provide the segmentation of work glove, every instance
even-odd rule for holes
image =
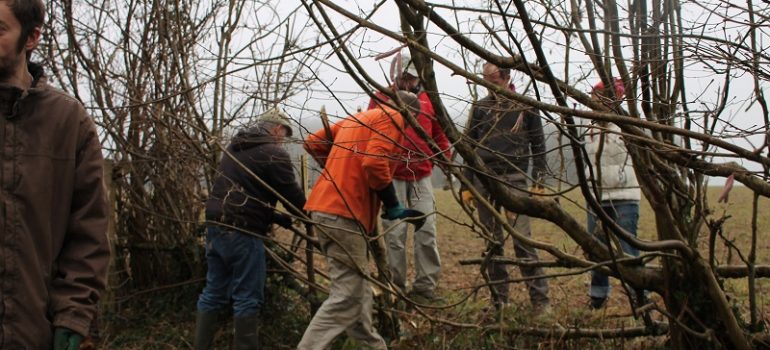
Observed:
[[[415,231],[419,230],[425,222],[425,214],[416,210],[403,207],[398,200],[393,184],[389,183],[384,189],[377,191],[377,193],[383,203],[385,209],[383,214],[381,216],[382,219],[391,220],[404,219],[415,226]]]
[[[284,214],[276,212],[273,215],[273,222],[282,227],[285,228],[289,229],[293,227],[293,221],[291,216]]]
[[[545,189],[542,185],[538,184],[534,184],[534,185],[530,187],[529,191],[531,196],[537,196],[544,195],[545,193]]]
[[[394,220],[403,219],[408,222],[415,225],[415,230],[419,230],[423,226],[425,222],[425,214],[420,211],[403,207],[399,202],[396,207],[386,208],[384,212],[381,216],[382,219],[390,220]]]
[[[405,208],[399,203],[396,207],[386,208],[384,213],[380,217],[387,220],[407,219],[411,218],[424,216],[425,214],[417,210],[413,209]]]
[[[83,336],[67,328],[61,327],[56,327],[54,331],[54,339],[53,350],[76,350],[79,348],[80,344],[83,339]]]
[[[387,208],[389,207],[385,207],[382,215],[381,216],[382,219],[391,220],[396,220],[402,217],[406,209],[407,208],[403,207],[400,203],[397,203],[397,205],[393,207]]]
[[[461,199],[464,205],[473,209],[474,205],[473,201],[474,197],[471,191],[467,190],[463,190],[462,192],[461,190]]]

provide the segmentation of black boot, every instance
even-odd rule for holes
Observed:
[[[198,311],[196,315],[196,326],[194,344],[194,350],[209,350],[214,348],[212,346],[214,337],[220,325],[221,319],[221,312],[207,311]]]
[[[595,297],[591,296],[590,299],[590,305],[591,309],[596,310],[601,309],[605,307],[607,303],[607,298],[605,297]]]
[[[258,342],[259,338],[260,319],[259,314],[249,316],[237,317],[234,318],[235,337],[235,349],[240,350],[254,350],[259,348]]]

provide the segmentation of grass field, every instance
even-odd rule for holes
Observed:
[[[470,228],[471,222],[449,191],[436,190],[437,208],[442,215],[438,220],[438,239],[443,268],[439,290],[446,299],[445,304],[458,304],[452,307],[422,310],[422,316],[413,309],[400,311],[401,339],[390,344],[393,349],[637,349],[664,348],[665,337],[624,340],[620,339],[594,340],[561,340],[557,337],[547,338],[525,337],[493,329],[531,327],[557,330],[571,327],[604,329],[642,326],[641,320],[633,319],[629,305],[616,280],[612,280],[614,289],[607,307],[599,312],[587,308],[589,273],[550,279],[550,296],[552,300],[552,313],[537,317],[530,311],[527,293],[522,282],[511,286],[512,305],[504,310],[502,318],[496,318],[489,302],[488,289],[478,287],[484,284],[477,266],[461,266],[458,261],[480,257],[485,244]],[[133,309],[125,310],[119,315],[111,315],[108,323],[111,327],[104,330],[100,342],[107,349],[191,349],[195,296],[202,286],[198,283],[182,287],[170,294],[146,299]],[[735,187],[727,204],[715,204],[719,188],[710,188],[712,217],[731,216],[725,223],[724,235],[746,256],[750,247],[752,195],[745,187]],[[276,344],[274,348],[291,349],[296,345],[307,321],[307,308],[299,303],[287,303],[282,299],[270,307],[279,310],[277,318],[269,320],[270,333],[265,336]],[[532,232],[535,239],[552,244],[573,255],[582,256],[582,252],[570,238],[554,225],[541,220],[534,220]],[[747,279],[736,279],[725,282],[727,294],[748,320]],[[769,264],[768,215],[759,215],[757,258],[759,264]],[[642,203],[639,232],[641,239],[652,239],[656,236],[654,218],[647,203]],[[761,279],[757,285],[761,320],[768,317],[767,281]],[[730,252],[720,240],[717,257],[721,264],[740,264],[737,252]],[[562,205],[584,224],[585,216],[581,201],[562,201]],[[335,344],[335,349],[355,349],[355,345],[342,339]],[[759,201],[759,213],[767,213],[770,203],[765,197]],[[278,241],[289,241],[286,233],[277,235]],[[511,243],[506,246],[506,255],[513,256]],[[519,277],[517,268],[511,268],[511,278]],[[541,260],[553,260],[546,253],[541,252]],[[659,296],[651,294],[651,300],[662,304]],[[565,269],[549,269],[549,273],[565,272]],[[227,348],[228,340],[220,340],[220,346]],[[653,314],[654,319],[665,320],[660,314]],[[700,246],[705,247],[705,230]],[[323,259],[317,256],[318,265],[323,265]],[[578,198],[575,192],[571,198]]]
[[[465,276],[476,273],[473,268],[461,267],[453,262],[463,259],[480,257],[484,242],[467,228],[472,223],[461,209],[450,192],[438,190],[436,195],[439,211],[446,216],[438,220],[439,243],[446,268],[444,276],[447,288],[456,288],[457,284],[453,282],[452,276]],[[750,246],[752,193],[743,187],[736,187],[732,192],[728,203],[716,204],[716,198],[721,188],[711,188],[709,193],[714,217],[731,216],[724,224],[724,235],[747,255]],[[535,219],[532,223],[533,238],[549,243],[575,255],[581,254],[576,244],[558,227],[544,220]],[[770,217],[764,215],[770,208],[770,199],[760,198],[758,208],[759,215],[757,222],[759,237],[757,249],[758,253],[757,259],[759,264],[767,264],[770,260],[769,254],[762,254],[770,248],[768,233],[770,226]],[[647,202],[643,201],[641,205],[638,236],[646,240],[654,240],[656,236],[654,217]],[[584,225],[586,218],[583,201],[562,201],[562,206]],[[737,254],[729,254],[723,243],[716,258],[723,264],[740,264]],[[541,252],[541,259],[548,260],[548,254]],[[701,240],[705,240],[707,236],[705,225]],[[506,247],[506,255],[512,254],[510,247]],[[571,198],[577,198],[577,193],[571,193]],[[700,246],[705,247],[705,241]],[[468,280],[464,277],[460,280]]]
[[[443,266],[441,284],[442,294],[451,296],[452,300],[460,300],[470,295],[467,311],[478,314],[471,320],[478,322],[483,318],[481,314],[490,301],[487,288],[478,289],[478,293],[471,293],[484,283],[477,266],[461,266],[458,261],[480,257],[485,242],[470,230],[471,221],[458,205],[451,192],[438,190],[436,194],[437,206],[443,217],[438,220],[438,237]],[[613,328],[639,326],[641,322],[633,319],[628,301],[616,281],[612,279],[613,291],[607,307],[601,311],[590,311],[587,305],[590,275],[585,273],[573,276],[553,278],[550,282],[550,294],[553,312],[546,318],[538,319],[539,324],[566,328],[575,327]],[[743,187],[734,187],[728,203],[717,204],[716,199],[721,189],[713,187],[709,191],[712,214],[712,219],[726,215],[731,216],[724,224],[724,235],[744,256],[748,255],[751,238],[751,217],[753,196],[749,190]],[[533,238],[551,244],[573,255],[582,256],[580,248],[557,226],[546,221],[534,219],[532,223]],[[768,238],[769,218],[765,215],[770,207],[770,200],[761,197],[758,203],[758,226],[757,264],[767,264],[770,260],[767,253],[770,242]],[[508,326],[522,326],[531,325],[533,319],[528,309],[528,295],[523,282],[511,286],[511,296],[514,300],[512,314],[519,313],[521,317],[510,316]],[[748,320],[747,279],[726,280],[725,286],[731,299]],[[647,240],[654,240],[656,236],[654,216],[647,202],[641,204],[639,236]],[[627,342],[610,341],[604,344],[596,344],[596,348],[647,348],[662,341],[658,338]],[[722,240],[717,243],[717,260],[723,265],[736,265],[741,264],[736,251],[729,252]],[[586,219],[584,203],[578,200],[569,201],[561,200],[562,206],[584,224]],[[768,316],[768,300],[765,296],[769,286],[767,281],[760,280],[758,284],[759,310],[762,320]],[[592,348],[592,342],[576,342],[570,346],[561,344],[554,347]],[[707,233],[705,225],[699,243],[705,252]],[[514,257],[510,242],[506,247],[506,256]],[[541,260],[554,260],[545,252],[540,252]],[[511,278],[519,277],[517,268],[511,268]],[[547,273],[561,273],[567,269],[549,269]],[[567,198],[578,199],[578,193],[569,193]],[[652,300],[662,304],[659,296],[651,295]],[[537,346],[548,346],[551,342],[547,341]],[[658,313],[654,318],[664,320]]]

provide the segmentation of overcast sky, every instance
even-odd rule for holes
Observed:
[[[231,62],[233,71],[227,78],[230,90],[224,97],[237,105],[230,110],[238,119],[249,120],[261,112],[259,105],[242,108],[237,107],[238,101],[249,101],[249,96],[260,88],[255,77],[261,64],[280,57],[286,21],[290,23],[292,38],[297,37],[297,51],[324,41],[299,0],[283,0],[279,2],[244,2],[248,8],[241,19],[242,25],[234,34]],[[315,59],[310,61],[305,76],[314,82],[281,105],[303,126],[312,131],[321,126],[317,111],[324,105],[333,122],[366,106],[369,98],[362,88],[345,72],[329,44],[313,52]],[[753,77],[734,68],[727,109],[721,116],[723,122],[715,129],[719,136],[751,150],[764,142],[761,135],[746,136],[743,131],[765,127],[760,107],[752,101]],[[727,6],[716,0],[682,2],[683,25],[696,27],[692,34],[719,38],[732,42],[743,40],[747,37],[738,6]],[[536,26],[536,30],[543,33],[542,43],[552,70],[557,77],[586,92],[599,80],[576,37],[572,36],[569,65],[565,64],[565,36],[557,31]],[[490,50],[500,52],[481,24],[480,19],[499,30],[499,35],[512,47],[511,37],[521,43],[526,59],[533,64],[536,60],[518,20],[509,20],[511,33],[505,32],[501,18],[474,11],[451,11],[435,7],[436,11],[478,44]],[[688,98],[696,127],[702,122],[703,112],[713,109],[718,101],[726,77],[693,60],[687,60],[685,77]],[[371,30],[359,29],[346,39],[347,46],[367,72],[381,84],[387,84],[387,73],[393,56],[377,62],[374,57],[402,44]],[[437,63],[434,67],[441,96],[449,114],[458,128],[464,126],[475,86],[467,83],[464,77],[452,76],[449,69]],[[229,20],[225,8],[210,24],[209,35],[197,42],[202,60],[196,71],[196,79],[202,83],[201,97],[213,95],[213,78],[216,74],[212,57],[217,51],[217,41],[221,26]],[[431,49],[455,64],[479,74],[480,63],[478,57],[462,50],[456,42],[442,33],[437,26],[429,23],[427,27]],[[395,2],[390,0],[376,10],[371,18],[372,22],[391,31],[399,32],[399,16]],[[362,16],[368,16],[376,4],[371,0],[335,0],[336,4]],[[447,4],[474,9],[486,9],[490,2],[482,0],[437,0],[432,4]],[[532,81],[523,73],[513,72],[513,81],[519,92],[534,98]],[[327,8],[338,31],[343,32],[356,26],[355,22]],[[769,26],[760,26],[758,38],[759,50],[769,51],[770,37],[766,32]],[[711,54],[722,48],[704,41],[704,46],[685,54]],[[543,11],[535,2],[527,2],[530,16],[536,20]],[[537,84],[544,102],[554,102],[546,85]],[[205,0],[199,4],[200,17],[208,16],[207,7],[213,4]],[[554,19],[563,23],[567,21],[559,11],[554,11],[554,17],[541,18],[552,23]],[[79,18],[88,18],[89,10],[99,15],[98,9],[83,6]],[[725,61],[716,59],[709,64],[723,69]],[[706,9],[729,15],[729,21],[716,16]],[[202,111],[212,107],[206,98],[201,98]],[[122,32],[106,30],[99,34],[108,37]],[[770,18],[765,4],[759,19]],[[294,56],[297,61],[307,58],[304,50]],[[741,163],[750,169],[758,170],[756,164]],[[563,6],[569,2],[556,2],[552,6]],[[626,50],[623,54],[627,59],[633,55]],[[116,2],[114,12],[122,9]],[[629,24],[621,21],[621,29]],[[760,62],[766,68],[770,62]],[[487,93],[481,89],[479,97]],[[297,136],[305,135],[301,129]]]
[[[365,108],[369,99],[361,87],[342,71],[342,66],[327,46],[320,53],[328,58],[317,68],[316,73],[335,94],[335,99],[320,86],[294,97],[286,106],[309,129],[317,128],[319,124],[316,112],[323,104],[332,118],[343,117],[361,107]],[[747,74],[738,74],[733,79],[730,92],[731,104],[722,116],[726,121],[739,129],[749,130],[764,125],[762,114],[758,104],[752,102],[753,78]],[[349,47],[357,56],[361,65],[382,84],[386,83],[391,58],[375,61],[374,56],[397,47],[401,44],[370,30],[359,29],[348,41]],[[686,70],[687,93],[692,102],[689,109],[697,111],[712,108],[719,100],[719,91],[724,82],[724,76],[716,75],[709,69],[691,61]],[[451,76],[449,70],[439,64],[435,64],[436,77],[446,108],[458,127],[462,127],[467,117],[471,95],[465,77]],[[696,22],[711,21],[713,25],[701,29],[708,35],[729,38],[743,35],[740,28],[734,24],[729,26],[713,16],[709,17],[701,5],[684,2],[685,25],[689,21]],[[599,79],[586,56],[573,49],[570,54],[569,80],[573,85],[586,91]],[[564,36],[557,32],[547,32],[543,43],[553,70],[558,77],[564,79]],[[463,62],[458,46],[454,41],[448,38],[434,25],[429,25],[429,41],[435,51],[459,65]],[[391,1],[378,9],[372,18],[373,22],[392,31],[399,32],[399,19],[396,5]],[[460,29],[466,33],[484,31],[477,20],[479,13],[460,12],[455,15],[439,10],[450,21],[458,20]],[[374,3],[369,1],[334,1],[351,11],[361,14],[369,13]],[[763,138],[758,135],[747,137],[741,136],[737,130],[733,130],[731,140],[744,147],[755,148],[749,144],[761,145]],[[514,72],[513,81],[520,93],[527,87],[525,94],[533,96],[530,79],[521,73]],[[356,24],[342,16],[329,11],[340,31],[351,28]],[[514,35],[524,44],[525,50],[529,46],[518,22],[513,22]],[[476,34],[472,38],[489,49],[495,50],[488,37]],[[486,2],[482,1],[455,2],[456,6],[483,7]],[[547,86],[540,84],[539,88],[544,100],[551,101]],[[467,62],[477,68],[478,58],[469,53]],[[292,3],[301,6],[299,2],[283,0],[281,6],[289,10]],[[488,22],[500,27],[500,20],[482,16]],[[535,62],[534,56],[527,50],[529,62]],[[742,163],[751,169],[758,170],[757,165]],[[769,39],[763,34],[759,37],[765,42]],[[313,32],[307,31],[305,35],[316,36]],[[482,89],[480,97],[487,93]],[[712,183],[722,182],[718,179]]]

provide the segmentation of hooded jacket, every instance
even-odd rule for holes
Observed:
[[[395,163],[395,169],[394,178],[401,180],[411,181],[415,181],[431,175],[433,166],[432,158],[436,156],[428,144],[407,121],[405,124],[405,136],[402,145],[404,149],[399,161]],[[435,117],[435,112],[428,95],[426,91],[420,91],[418,95],[421,106],[421,112],[417,117],[418,122],[428,135],[440,148],[448,159],[451,158],[450,144],[448,139]],[[376,108],[379,104],[378,99],[371,99],[368,108],[370,110]],[[376,93],[377,98],[386,101],[390,99],[387,96],[380,92]]]
[[[226,149],[218,168],[217,176],[214,181],[213,188],[206,204],[206,218],[211,225],[220,223],[255,233],[266,233],[274,220],[275,206],[279,199],[277,195],[255,178],[256,176],[300,210],[305,204],[305,197],[295,177],[290,157],[287,151],[277,143],[276,138],[263,129],[249,128],[238,132]]]
[[[471,118],[465,132],[468,137],[474,141],[474,147],[477,153],[487,167],[496,174],[520,174],[523,181],[528,173],[530,158],[533,164],[532,177],[536,179],[542,178],[546,173],[545,142],[542,123],[538,113],[507,99],[498,99],[492,94],[476,102],[471,110]],[[466,170],[466,176],[472,179],[473,173]]]
[[[362,224],[367,233],[372,232],[377,222],[376,218],[380,208],[380,201],[376,191],[382,190],[392,182],[394,169],[392,163],[402,149],[398,145],[402,142],[404,119],[396,110],[383,106],[362,112],[352,116],[331,126],[328,135],[324,128],[308,136],[304,148],[324,169],[310,193],[305,209],[340,216],[354,220]]]
[[[33,78],[32,87],[26,90],[0,83],[0,198],[0,349],[51,349],[53,327],[65,327],[85,336],[96,313],[96,304],[105,285],[109,256],[107,236],[107,210],[103,180],[103,161],[100,142],[94,123],[87,114],[82,104],[71,96],[49,85],[40,66],[30,63],[29,70]]]
[[[595,129],[586,136],[586,148],[593,170],[594,176],[601,176],[599,201],[613,201],[624,200],[639,201],[641,197],[641,191],[635,173],[632,161],[625,144],[620,134],[621,130],[617,125],[609,123],[605,131],[600,132]],[[603,136],[605,144],[600,148],[600,141]]]

